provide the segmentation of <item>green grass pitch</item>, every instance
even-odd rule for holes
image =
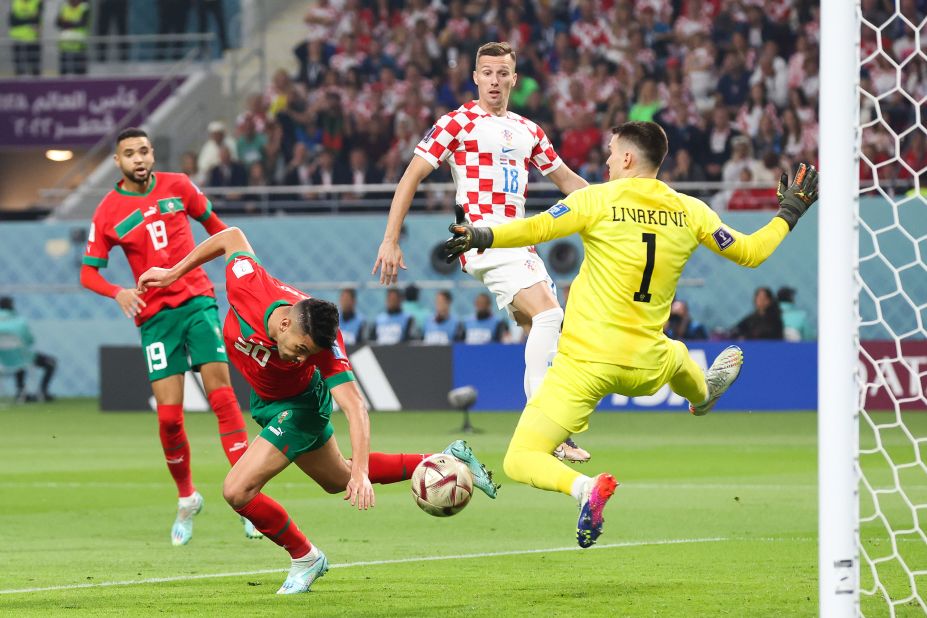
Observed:
[[[478,493],[462,513],[446,520],[429,517],[414,505],[407,483],[376,487],[377,507],[359,514],[338,496],[327,495],[294,467],[270,483],[265,491],[284,505],[310,539],[326,552],[334,568],[306,595],[274,596],[290,560],[268,540],[245,540],[237,517],[221,498],[221,483],[227,469],[211,414],[187,414],[195,481],[207,501],[189,546],[173,548],[168,541],[176,497],[160,452],[154,414],[100,414],[94,401],[73,400],[0,409],[5,434],[0,459],[0,615],[174,615],[515,616],[811,616],[817,613],[816,417],[811,413],[716,413],[700,419],[677,413],[595,414],[591,430],[576,439],[594,455],[584,472],[612,471],[622,484],[606,511],[605,531],[595,549],[578,551],[574,538],[576,507],[570,498],[507,482],[500,467],[516,414],[474,414],[473,423],[485,432],[466,437],[504,485],[496,502]],[[373,450],[435,452],[459,435],[460,415],[448,413],[372,413]],[[343,447],[349,444],[343,416],[336,414],[336,433]],[[927,414],[914,419],[925,436]]]

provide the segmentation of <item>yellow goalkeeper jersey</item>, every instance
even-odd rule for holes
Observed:
[[[542,214],[493,227],[493,247],[514,247],[527,246],[578,233],[584,242],[585,258],[571,288],[558,350],[576,359],[647,369],[662,367],[666,361],[669,341],[663,332],[678,281],[688,259],[699,244],[743,266],[756,267],[772,254],[789,231],[787,223],[778,217],[753,234],[745,235],[723,224],[719,216],[700,200],[675,191],[658,179],[648,178],[628,178],[590,186],[577,190]]]

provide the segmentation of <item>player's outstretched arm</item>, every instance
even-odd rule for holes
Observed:
[[[564,163],[554,171],[549,173],[547,177],[567,196],[576,190],[588,186],[588,182],[571,169]]]
[[[398,184],[391,205],[383,240],[379,248],[377,257],[371,273],[373,276],[381,268],[380,283],[384,285],[391,285],[396,283],[398,278],[398,269],[407,269],[399,243],[399,238],[403,222],[411,206],[414,195],[420,184],[434,169],[431,164],[421,157],[417,155],[413,157]]]
[[[348,381],[331,388],[332,396],[347,418],[352,449],[351,462],[351,477],[346,489],[345,500],[349,500],[352,505],[363,510],[375,506],[375,495],[368,477],[369,465],[370,427],[367,410],[356,382]]]
[[[116,300],[124,314],[129,318],[135,318],[147,304],[140,297],[140,293],[137,289],[122,288],[107,281],[96,267],[85,264],[81,266],[80,277],[80,282],[82,286],[96,293]]]
[[[704,208],[708,215],[703,228],[700,242],[714,252],[742,266],[756,267],[763,263],[778,247],[789,231],[793,229],[799,219],[818,198],[817,190],[818,174],[814,167],[803,163],[797,168],[795,177],[791,184],[787,184],[787,175],[783,173],[777,192],[780,208],[770,223],[751,234],[745,235],[722,224],[718,215],[705,206]]]
[[[570,206],[563,202],[558,203],[546,211],[537,215],[491,227],[478,227],[468,223],[457,223],[449,225],[449,231],[454,235],[445,242],[445,260],[450,263],[472,248],[480,249],[506,247],[521,247],[530,246],[580,232],[585,229],[588,219],[577,204],[581,200],[572,200]]]
[[[184,275],[195,268],[220,256],[225,256],[227,260],[235,253],[239,252],[254,253],[243,232],[238,227],[231,227],[210,237],[198,245],[185,257],[170,269],[158,268],[151,268],[140,276],[137,286],[139,292],[143,292],[151,287],[158,288],[167,287]]]

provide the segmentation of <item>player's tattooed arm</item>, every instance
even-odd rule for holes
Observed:
[[[254,253],[243,232],[238,227],[231,227],[208,238],[194,248],[186,257],[169,269],[155,267],[148,270],[139,277],[137,288],[140,293],[151,287],[162,288],[170,285],[188,272],[201,265],[223,255],[228,259],[236,252]]]

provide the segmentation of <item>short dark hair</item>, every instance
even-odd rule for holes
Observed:
[[[668,151],[668,142],[665,132],[661,126],[654,122],[631,121],[612,127],[612,134],[629,141],[639,149],[641,153],[654,168],[659,169]]]
[[[405,299],[410,302],[418,302],[420,294],[420,289],[413,283],[411,283],[405,287],[404,295]]]
[[[336,342],[339,325],[339,316],[337,307],[331,302],[315,298],[309,298],[299,301],[294,307],[297,313],[298,325],[304,333],[308,335],[317,346],[323,349],[330,349]]]
[[[448,302],[449,303],[453,301],[453,297],[451,292],[448,290],[442,290],[444,289],[440,290],[435,294],[438,296],[443,296]]]
[[[2,296],[4,297],[0,297],[0,310],[6,310],[10,311],[14,310],[14,305],[12,297],[6,296]]]
[[[476,64],[478,64],[479,58],[483,56],[502,57],[502,56],[511,55],[514,63],[516,60],[516,53],[508,42],[489,42],[478,48],[476,55]]]
[[[150,140],[150,139],[146,131],[136,127],[128,127],[120,132],[117,136],[115,142],[116,148],[122,141],[130,138],[143,137]]]
[[[357,292],[355,288],[350,287],[346,287],[341,290],[342,293],[345,293],[349,295],[352,299],[356,300],[357,296]]]
[[[794,303],[795,291],[792,287],[784,286],[779,288],[776,294],[776,298],[778,302],[783,303]]]

